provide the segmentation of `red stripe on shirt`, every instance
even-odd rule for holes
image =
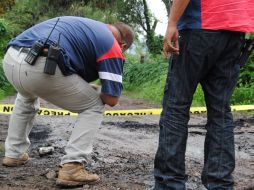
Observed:
[[[117,41],[116,40],[115,38],[114,41],[114,42],[111,48],[112,49],[110,49],[104,54],[95,61],[99,62],[106,59],[116,58],[120,58],[124,59],[124,57],[121,49]]]

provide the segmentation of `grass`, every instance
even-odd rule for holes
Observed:
[[[0,100],[4,99],[6,96],[10,96],[15,94],[16,93],[15,89],[11,86],[7,86],[9,87],[5,87],[5,90],[1,89],[0,90]]]
[[[161,104],[163,96],[163,92],[165,83],[166,76],[162,76],[159,81],[155,82],[156,81],[149,81],[137,86],[134,84],[126,90],[124,90],[123,94],[132,98],[139,99],[144,99],[152,103],[159,104]],[[252,87],[240,87],[236,88],[232,96],[231,101],[231,105],[250,105],[254,104],[254,86],[250,86]],[[205,103],[203,91],[200,85],[198,85],[198,86],[195,93],[193,97],[192,106],[192,107],[205,106]]]
[[[132,98],[139,99],[143,99],[155,104],[161,104],[163,95],[163,92],[165,84],[166,76],[160,76],[158,80],[154,80],[143,83],[137,86],[133,85],[129,86],[128,89],[124,89],[123,94]]]

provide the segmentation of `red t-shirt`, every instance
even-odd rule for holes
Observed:
[[[185,11],[178,24],[178,29],[204,29],[221,30],[225,30],[247,32],[254,32],[254,0],[191,0]]]
[[[207,29],[221,29],[237,31],[252,32],[254,32],[254,0],[201,0],[201,10],[202,28]]]

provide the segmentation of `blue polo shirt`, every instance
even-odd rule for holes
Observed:
[[[122,89],[122,80],[124,57],[121,49],[109,28],[110,26],[95,20],[81,17],[69,16],[60,17],[51,19],[38,24],[28,29],[9,42],[8,46],[30,47],[38,40],[45,42],[48,37],[47,44],[59,44],[62,52],[62,60],[64,63],[66,70],[70,73],[75,73],[81,76],[86,82],[91,82],[99,78],[102,84],[102,92],[109,95],[116,96],[120,96]],[[51,35],[49,35],[58,18],[60,18]]]

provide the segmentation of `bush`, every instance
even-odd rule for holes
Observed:
[[[1,30],[0,34],[1,38],[0,43],[0,60],[1,60],[4,54],[7,44],[10,40],[10,39],[14,37],[15,33],[18,29],[11,24],[10,22],[5,19],[0,19],[0,32]]]
[[[11,94],[15,91],[14,90],[11,84],[9,83],[4,74],[2,66],[2,59],[8,42],[13,36],[14,29],[10,23],[3,19],[0,19],[0,33],[1,37],[0,46],[0,99],[9,94]]]
[[[0,60],[2,56],[3,56],[5,47],[6,47],[7,42],[8,38],[8,35],[5,33],[7,33],[6,24],[4,20],[2,19],[0,19],[0,34],[1,38],[0,45]]]
[[[247,62],[241,69],[241,71],[240,78],[239,78],[237,86],[240,87],[249,87],[253,85],[254,83],[254,53],[253,51]],[[245,36],[246,39],[250,39],[254,40],[254,33],[247,33]]]
[[[253,85],[249,87],[240,87],[236,88],[232,96],[231,100],[231,104],[234,105],[252,104],[254,104],[254,85]]]
[[[148,55],[146,56],[144,64],[139,64],[139,55],[134,56],[128,55],[126,57],[126,62],[124,66],[124,70],[123,85],[125,90],[135,93],[135,97],[144,99],[149,100],[153,102],[160,103],[162,99],[165,82],[168,69],[168,64],[162,56],[157,56],[159,57]]]
[[[152,59],[149,61],[147,60],[145,64],[139,64],[130,62],[133,57],[130,60],[130,57],[126,59],[126,62],[124,66],[124,84],[126,89],[134,87],[139,86],[147,82],[154,82],[156,83],[160,81],[160,77],[166,75],[167,73],[168,67],[168,63],[163,62],[159,62],[162,60],[158,60]],[[134,58],[135,61],[138,58]]]
[[[248,87],[253,85],[254,83],[254,53],[253,53],[248,60],[246,64],[246,65],[241,68],[240,78],[239,78],[237,86],[240,87],[244,87],[242,86]]]
[[[160,56],[154,57],[156,56],[147,55],[145,60],[145,64],[139,64],[140,55],[126,55],[126,62],[124,68],[124,73],[123,82],[124,90],[132,92],[132,95],[138,98],[149,100],[156,103],[161,103],[163,96],[163,92],[167,74],[168,68],[168,63]],[[247,71],[247,69],[241,72],[242,79],[240,78],[238,85],[233,94],[231,100],[231,105],[254,104],[254,82],[250,82],[254,72]],[[199,84],[193,98],[192,106],[205,106],[205,103],[203,91]],[[241,82],[246,74],[249,78],[248,83]],[[247,67],[251,68],[253,63],[248,63]],[[245,73],[249,72],[249,74]]]
[[[4,36],[6,32],[6,29],[2,22],[0,20],[0,36]]]

